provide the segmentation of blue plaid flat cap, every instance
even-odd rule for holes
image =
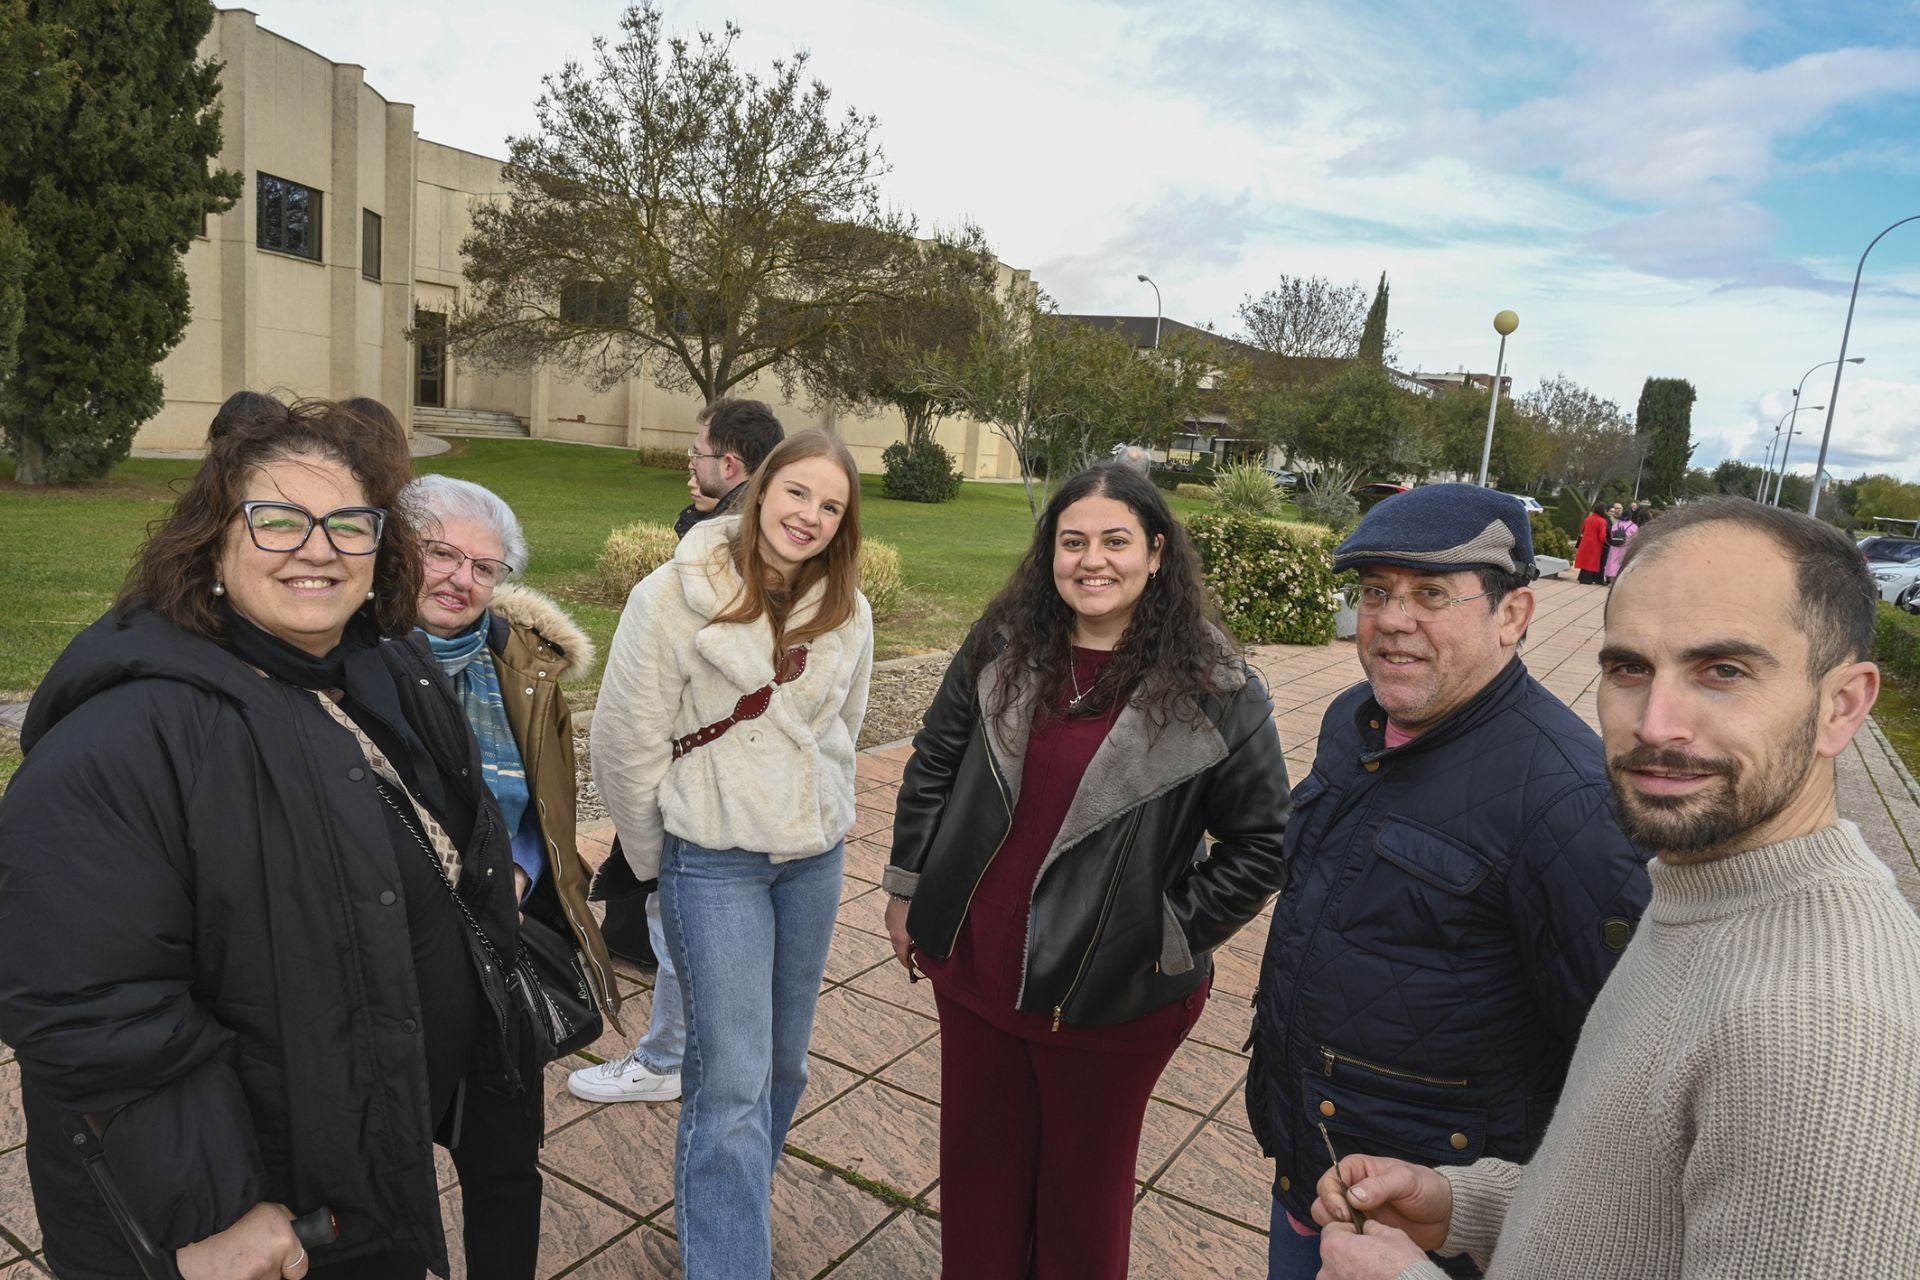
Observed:
[[[1514,573],[1534,562],[1528,512],[1517,499],[1505,493],[1471,484],[1450,483],[1421,486],[1385,499],[1373,508],[1335,551],[1333,566],[1337,572],[1365,564],[1384,564],[1434,572],[1468,571],[1491,567]]]

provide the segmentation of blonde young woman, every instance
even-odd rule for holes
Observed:
[[[770,453],[731,514],[689,531],[673,560],[635,586],[612,644],[591,736],[595,778],[637,877],[659,877],[665,940],[683,985],[688,1025],[676,1159],[676,1230],[689,1280],[771,1275],[770,1195],[773,1168],[808,1075],[806,1053],[840,893],[845,836],[853,824],[854,745],[865,710],[872,657],[871,612],[856,583],[860,536],[858,473],[844,444],[817,430],[792,436]]]

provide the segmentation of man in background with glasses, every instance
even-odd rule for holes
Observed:
[[[697,419],[698,431],[695,442],[687,451],[690,501],[675,520],[675,531],[682,538],[698,523],[727,512],[762,461],[784,438],[784,429],[767,404],[756,400],[720,398],[705,407]]]
[[[1418,487],[1377,504],[1335,552],[1334,569],[1358,573],[1358,651],[1366,680],[1336,697],[1323,718],[1313,769],[1295,788],[1286,841],[1288,883],[1275,908],[1256,1000],[1247,1106],[1254,1134],[1277,1165],[1269,1266],[1275,1280],[1315,1276],[1321,1264],[1310,1209],[1329,1151],[1399,1154],[1428,1165],[1467,1163],[1486,1155],[1525,1161],[1546,1131],[1586,1012],[1626,945],[1649,894],[1645,854],[1623,835],[1612,806],[1599,737],[1530,675],[1518,653],[1535,609],[1532,542],[1525,511],[1507,495],[1465,484]],[[1449,1260],[1457,1274],[1476,1274],[1464,1260]]]

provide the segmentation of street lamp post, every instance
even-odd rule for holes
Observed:
[[[1885,228],[1869,242],[1862,254],[1858,264],[1849,303],[1838,360],[1834,362],[1836,373],[1828,404],[1821,445],[1814,473],[1808,511],[1808,516],[1816,516],[1822,485],[1822,477],[1829,444],[1834,413],[1836,409],[1841,378],[1846,363],[1859,363],[1857,359],[1849,360],[1846,355],[1850,333],[1850,328],[1865,261],[1874,246],[1887,234],[1896,228],[1909,222],[1920,221],[1920,213],[1899,220]]]
[[[1157,351],[1160,347],[1161,319],[1162,314],[1161,295],[1157,285],[1146,274],[1140,274],[1136,276],[1139,282],[1148,283],[1154,290],[1156,297],[1156,312],[1153,348]]]
[[[1762,474],[1755,496],[1755,501],[1764,501],[1770,484],[1773,479],[1773,466],[1776,449],[1780,443],[1782,430],[1792,411],[1781,416],[1766,451]],[[1825,406],[1809,406],[1807,411],[1817,411]]]
[[[1784,477],[1790,458],[1790,453],[1801,392],[1807,377],[1817,370],[1840,361],[1829,361],[1818,364],[1809,369],[1801,378],[1793,393],[1795,404],[1788,417],[1785,445],[1782,452],[1771,505],[1779,506],[1784,483]],[[1864,356],[1845,359],[1845,363],[1864,363]],[[1824,443],[1821,459],[1824,460]]]
[[[1493,318],[1493,325],[1500,338],[1496,364],[1492,380],[1490,404],[1478,482],[1483,488],[1487,484],[1491,447],[1495,426],[1504,362],[1504,348],[1507,337],[1517,329],[1519,321],[1517,313],[1511,310],[1502,310]]]

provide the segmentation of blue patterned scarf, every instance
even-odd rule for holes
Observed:
[[[426,633],[434,655],[451,681],[480,745],[484,780],[496,799],[510,834],[518,831],[529,800],[529,787],[523,762],[504,707],[497,669],[486,643],[491,613],[483,611],[473,629],[449,639]]]

